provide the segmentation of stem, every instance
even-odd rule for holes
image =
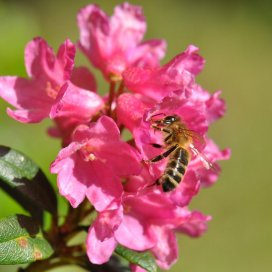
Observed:
[[[80,258],[86,255],[86,250],[84,245],[80,244],[71,246],[67,246],[68,241],[74,237],[78,233],[84,230],[84,232],[87,228],[78,224],[95,210],[91,205],[85,200],[76,210],[70,206],[67,215],[65,222],[60,226],[58,226],[58,218],[56,217],[52,218],[51,229],[47,232],[45,234],[52,245],[55,249],[55,253],[49,258],[45,260],[38,261],[31,263],[28,267],[19,269],[20,272],[30,272],[47,271],[54,268],[65,265],[73,264],[84,268],[88,266],[87,258]]]
[[[123,81],[121,81],[118,87],[117,93],[116,94],[116,98],[117,98],[124,92],[124,88],[125,86]],[[115,107],[115,108],[111,115],[114,120],[118,119],[117,118],[117,116],[116,109],[117,107]],[[120,127],[120,131],[121,133],[121,129]]]
[[[111,116],[112,106],[113,100],[114,102],[115,93],[115,89],[116,83],[113,81],[111,81],[110,84],[109,96],[108,105],[108,110],[107,114],[110,116]]]
[[[82,221],[86,216],[86,212],[88,216],[94,209],[93,207],[89,207],[89,202],[85,199],[80,205],[77,209],[76,207],[76,209],[71,206],[69,206],[68,214],[66,219],[64,223],[61,227],[61,230],[62,234],[66,235],[67,234],[69,235],[73,230],[77,228],[78,223]]]
[[[124,92],[124,88],[125,86],[123,81],[121,81],[118,88],[116,97],[117,97],[123,93]]]

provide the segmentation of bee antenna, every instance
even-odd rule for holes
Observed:
[[[166,116],[166,114],[164,113],[157,113],[159,114],[155,114],[151,116],[151,118],[157,116],[162,115]]]
[[[156,114],[155,114],[151,116],[150,117],[148,120],[152,120],[152,118],[160,115],[166,116],[166,114],[164,113],[158,113]]]

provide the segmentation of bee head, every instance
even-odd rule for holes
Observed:
[[[163,118],[162,123],[165,125],[169,125],[173,123],[174,123],[174,122],[179,120],[179,117],[174,115],[170,116],[167,116]]]

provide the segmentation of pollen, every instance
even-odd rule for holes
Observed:
[[[124,215],[125,214],[126,214],[130,213],[131,209],[131,206],[126,204],[126,205],[123,206]]]
[[[97,158],[96,157],[93,153],[89,154],[88,159],[88,160],[93,161]]]
[[[85,146],[81,148],[81,151],[83,155],[85,161],[94,161],[96,158],[95,154],[93,152],[94,150],[92,146],[88,144],[86,145]]]
[[[52,82],[47,81],[49,82],[46,82],[46,86],[45,89],[46,93],[50,98],[55,99],[56,99],[59,89],[59,87],[57,86],[54,88],[51,83]]]

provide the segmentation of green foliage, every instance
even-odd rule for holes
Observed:
[[[7,217],[0,220],[0,264],[21,264],[28,263],[48,258],[54,252],[51,246],[43,236],[39,229],[39,225],[33,218],[23,215],[16,215],[14,216]]]
[[[16,200],[23,208],[30,212],[30,214],[41,222],[43,217],[43,211],[45,210],[54,215],[57,213],[57,200],[54,191],[46,177],[36,164],[33,161],[23,154],[4,146],[0,146],[0,187]]]
[[[118,245],[115,251],[116,253],[124,258],[128,261],[133,264],[135,264],[145,269],[146,271],[151,272],[155,272],[157,271],[157,267],[154,259],[152,255],[148,252],[136,252],[120,245]]]

